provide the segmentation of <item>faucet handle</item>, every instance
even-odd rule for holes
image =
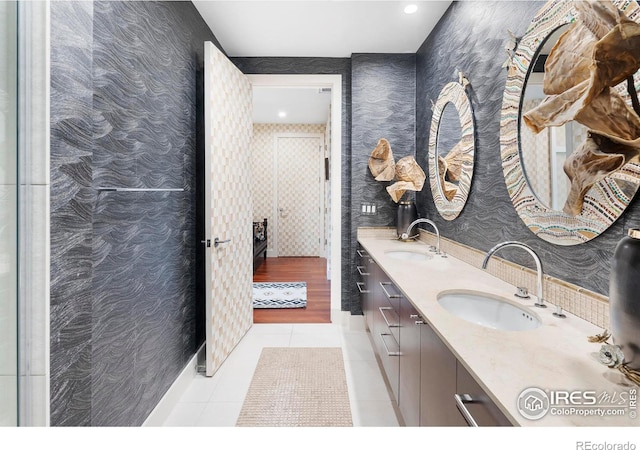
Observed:
[[[524,299],[526,299],[530,298],[530,296],[526,287],[517,287],[517,290],[514,296]]]
[[[551,314],[554,316],[560,318],[566,318],[566,316],[563,312],[563,308],[559,305],[557,305],[556,310],[556,311]]]
[[[537,301],[534,304],[534,306],[541,308],[547,308],[547,306],[544,302],[544,299],[540,296],[539,296]]]

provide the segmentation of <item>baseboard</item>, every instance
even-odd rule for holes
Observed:
[[[181,397],[198,373],[197,367],[198,361],[201,361],[203,355],[199,355],[206,349],[203,343],[197,353],[191,358],[182,371],[165,394],[152,411],[142,425],[144,427],[155,427],[162,426],[178,402]]]

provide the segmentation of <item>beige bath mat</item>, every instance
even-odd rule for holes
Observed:
[[[340,427],[353,426],[341,348],[287,348],[264,348],[262,352],[236,425],[247,427]]]

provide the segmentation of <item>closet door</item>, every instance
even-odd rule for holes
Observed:
[[[277,238],[277,254],[281,257],[313,257],[324,256],[324,194],[323,159],[324,136],[320,134],[305,133],[295,134],[280,133],[275,138],[277,168],[276,172]]]
[[[249,80],[210,42],[205,42],[205,49],[205,229],[206,260],[206,375],[211,377],[252,325],[252,260],[252,201],[248,191],[251,185],[250,144],[252,129],[252,90]]]

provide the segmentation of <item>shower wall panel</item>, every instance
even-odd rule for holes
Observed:
[[[142,424],[204,340],[197,332],[198,321],[204,322],[204,309],[196,294],[197,276],[196,260],[197,158],[202,151],[197,126],[203,122],[201,92],[205,40],[219,44],[191,2],[52,2],[51,71],[52,76],[51,253],[52,264],[51,287],[51,397],[52,425],[134,426]],[[111,192],[103,188],[119,188],[153,190],[171,188],[179,191]]]
[[[50,315],[51,425],[68,426],[86,426],[91,424],[92,320],[93,295],[92,290],[93,263],[92,258],[92,219],[96,193],[92,187],[93,91],[92,65],[93,29],[93,2],[51,2],[51,102],[50,175],[51,179],[50,202]]]

